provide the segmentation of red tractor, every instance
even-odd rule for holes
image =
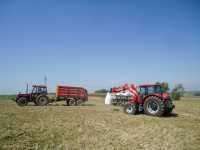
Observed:
[[[47,95],[48,94],[47,91],[47,87],[43,85],[34,85],[33,84],[31,93],[28,93],[28,87],[26,93],[24,94],[19,93],[16,97],[16,103],[20,106],[25,106],[29,103],[27,102],[33,102],[37,105],[42,105],[40,106],[47,105],[49,102]]]
[[[175,107],[173,104],[171,99],[169,93],[165,92],[163,92],[162,87],[160,84],[153,84],[139,85],[137,88],[132,85],[128,88],[127,83],[126,85],[119,88],[119,89],[126,90],[127,90],[133,93],[133,95],[129,98],[127,103],[124,106],[124,112],[128,114],[135,114],[138,112],[143,112],[149,115],[157,116],[161,116],[165,114],[170,114]],[[111,88],[111,91],[115,91],[113,92],[117,91],[115,87],[113,90]]]

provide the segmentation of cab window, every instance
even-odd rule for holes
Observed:
[[[154,86],[150,86],[152,87],[148,87],[148,94],[152,94],[155,93],[154,89],[155,91]]]
[[[162,93],[162,88],[159,86],[155,86],[155,93]]]
[[[161,87],[159,86],[152,86],[148,87],[148,94],[161,93]]]
[[[37,93],[37,88],[34,87],[32,91],[32,93]]]
[[[47,89],[45,88],[38,88],[38,93],[46,93],[47,91]]]
[[[140,87],[140,94],[144,95],[145,93],[146,95],[146,88],[144,87]]]

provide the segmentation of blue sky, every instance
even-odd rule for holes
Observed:
[[[165,81],[169,82],[171,87],[178,83],[183,83],[186,89],[193,90],[200,90],[200,2],[197,0],[124,0],[81,0],[83,1],[71,0],[72,1],[58,0],[41,1],[37,0],[0,0],[0,67],[1,71],[0,76],[0,94],[15,93],[24,89],[26,83],[32,84],[43,83],[44,76],[46,75],[48,79],[48,86],[50,91],[54,91],[56,85],[60,84],[84,86],[91,91],[98,88],[107,88],[124,83],[153,83],[157,81]]]

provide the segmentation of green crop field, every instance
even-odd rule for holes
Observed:
[[[200,98],[184,98],[180,101],[175,102],[176,107],[173,114],[171,116],[158,118],[140,114],[134,116],[124,114],[121,107],[109,106],[104,105],[104,101],[103,97],[98,97],[90,96],[89,101],[83,106],[76,106],[72,107],[63,106],[64,103],[58,103],[43,107],[30,105],[26,107],[18,107],[12,100],[0,100],[0,149],[6,149],[4,150],[15,149],[65,149],[106,149],[110,150],[115,149],[124,149],[169,150],[200,150]]]
[[[17,96],[13,95],[0,95],[0,101],[3,100],[11,100],[15,98]]]

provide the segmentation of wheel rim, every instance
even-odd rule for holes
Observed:
[[[20,99],[17,101],[18,105],[23,106],[27,105],[26,99]]]
[[[158,112],[159,110],[159,106],[157,102],[155,101],[150,101],[147,106],[148,112],[152,114],[154,114]]]
[[[46,105],[46,99],[44,98],[40,98],[39,100],[40,104],[44,105],[45,103]]]
[[[128,113],[132,113],[133,109],[133,108],[130,104],[126,109],[127,114]]]
[[[81,100],[78,100],[77,103],[77,105],[81,105]]]
[[[21,105],[25,105],[26,104],[26,100],[19,100],[19,101]]]
[[[74,106],[75,104],[75,100],[70,100],[69,103],[70,106]]]

